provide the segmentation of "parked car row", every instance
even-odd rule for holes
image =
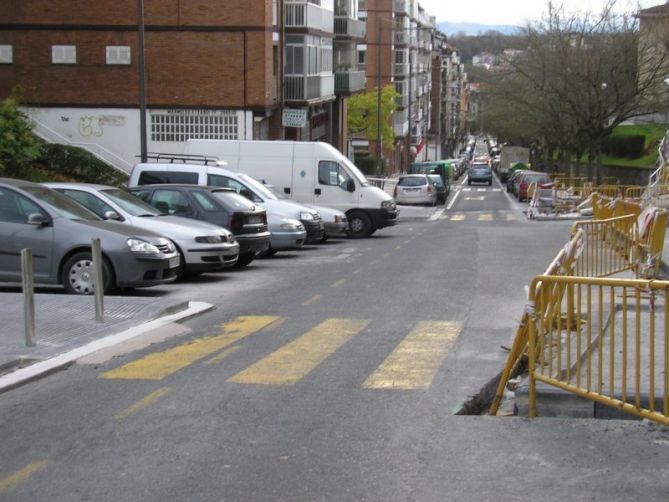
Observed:
[[[306,243],[322,241],[329,237],[345,235],[347,221],[343,212],[321,207],[333,222],[324,223],[317,207],[307,207],[272,196],[269,188],[252,179],[244,180],[267,200],[275,200],[284,212],[265,209],[252,200],[257,192],[239,189],[243,196],[232,188],[179,184],[151,184],[125,189],[101,185],[78,183],[47,183],[42,185],[20,180],[0,179],[0,282],[21,282],[21,249],[32,248],[35,282],[42,284],[62,284],[69,293],[90,294],[94,291],[91,246],[92,238],[100,238],[103,251],[104,289],[147,287],[170,282],[180,277],[220,270],[234,266],[246,266],[258,256],[270,255],[282,250],[298,249]]]
[[[506,182],[507,191],[516,196],[519,201],[524,201],[528,199],[528,191],[531,184],[536,183],[538,187],[552,183],[552,180],[548,174],[529,170],[516,170],[511,173]]]

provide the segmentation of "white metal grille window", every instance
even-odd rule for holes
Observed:
[[[52,64],[76,64],[76,46],[72,45],[53,45],[51,48]]]
[[[131,50],[129,46],[106,46],[106,63],[109,65],[131,65]]]
[[[13,63],[13,45],[0,45],[0,64],[9,64]]]
[[[191,138],[196,139],[239,139],[238,117],[235,111],[214,111],[207,113],[151,114],[151,140],[158,142],[184,142]]]

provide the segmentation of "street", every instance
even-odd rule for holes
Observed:
[[[119,350],[118,356],[84,362],[0,396],[2,463],[0,467],[0,500],[626,500],[643,495],[646,500],[666,500],[669,487],[666,475],[669,434],[661,428],[643,423],[454,416],[464,402],[500,371],[526,300],[525,285],[545,268],[568,239],[570,222],[529,222],[495,179],[492,186],[458,184],[436,218],[405,220],[364,240],[339,239],[253,262],[249,267],[132,293],[139,297],[170,295],[213,303],[216,309],[184,322],[177,335],[139,350]]]

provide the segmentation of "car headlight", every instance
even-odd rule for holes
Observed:
[[[391,209],[395,207],[395,202],[392,200],[386,200],[381,203],[381,208],[384,209]]]
[[[211,244],[215,244],[225,242],[224,237],[219,235],[211,235],[207,236],[199,236],[195,238],[195,241],[199,243]]]
[[[303,230],[304,227],[300,224],[288,223],[283,223],[279,226],[282,230],[291,231],[299,231]]]
[[[127,240],[127,244],[131,252],[135,253],[144,254],[154,254],[156,255],[160,253],[160,250],[154,245],[146,241],[140,239],[134,238],[130,238]]]
[[[311,213],[304,211],[303,211],[299,213],[299,219],[301,220],[310,221],[314,220],[314,215]]]

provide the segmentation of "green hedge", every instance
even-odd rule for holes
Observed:
[[[377,158],[366,155],[362,156],[356,156],[354,160],[354,164],[360,169],[362,173],[371,177],[375,177],[377,175],[376,168]],[[385,163],[382,159],[381,167],[382,169],[382,173],[385,173]]]
[[[602,154],[622,158],[635,158],[642,157],[645,153],[645,136],[641,135],[614,135],[605,139],[602,146]]]
[[[42,165],[44,169],[56,176],[67,178],[82,182],[103,184],[119,186],[128,182],[127,174],[105,163],[87,151],[77,147],[65,145],[46,143],[41,146],[37,162]]]

